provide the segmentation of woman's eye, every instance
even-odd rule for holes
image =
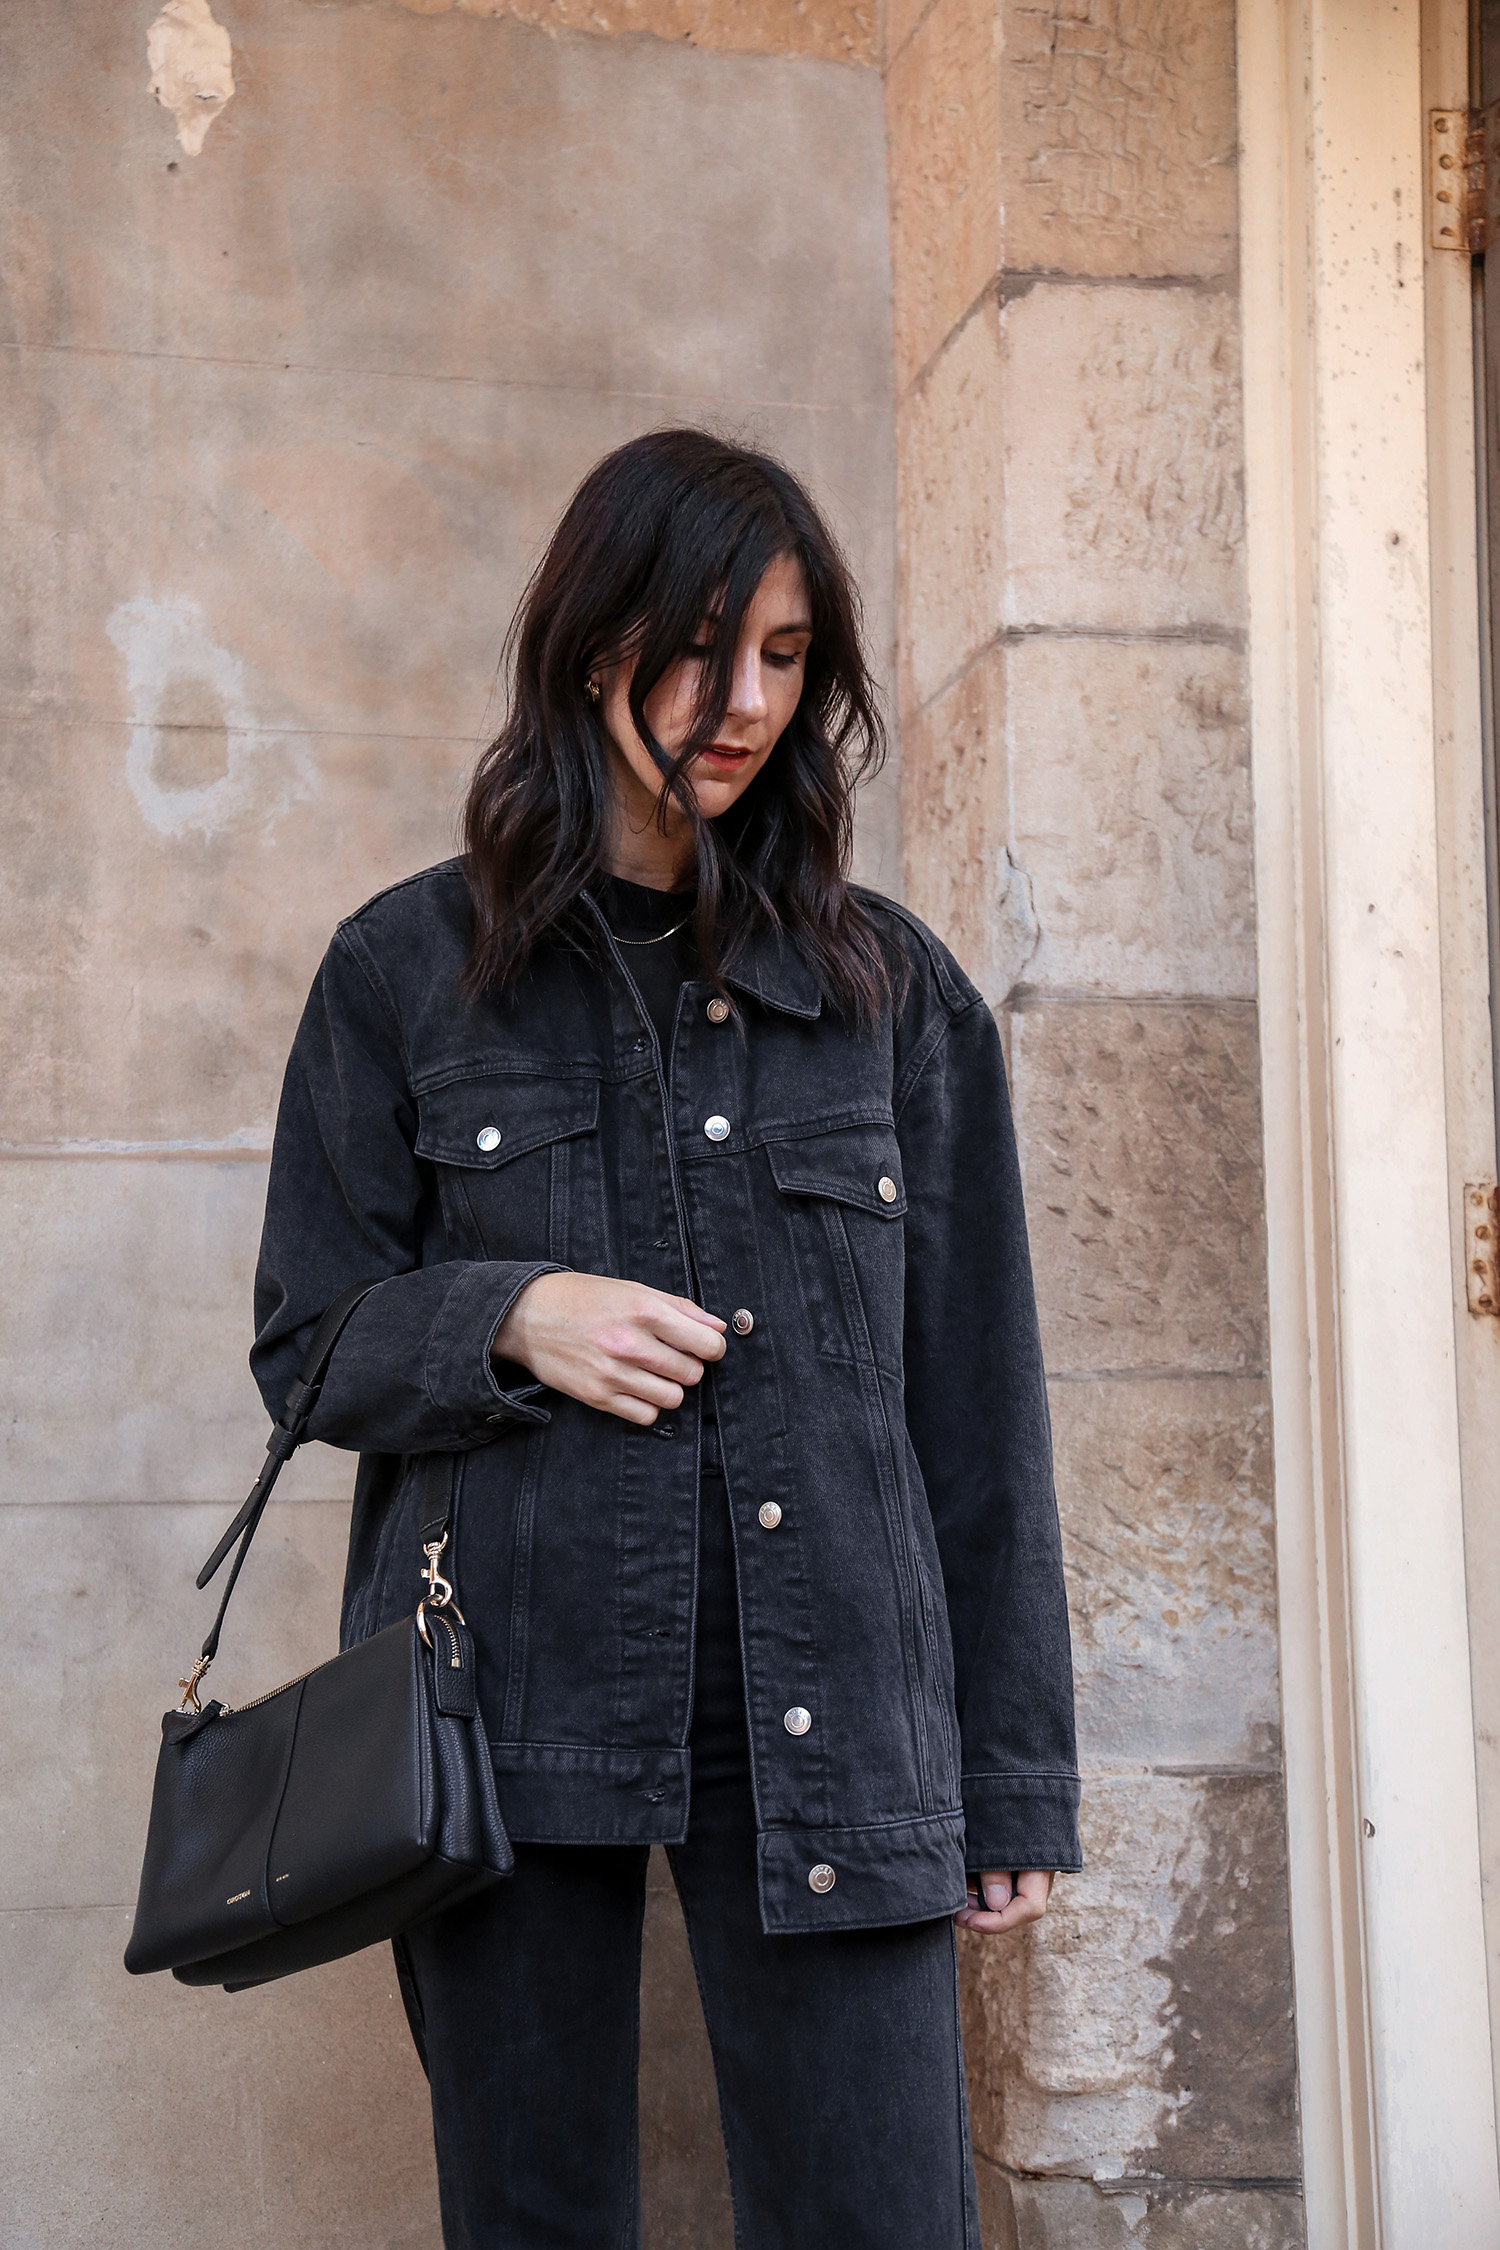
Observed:
[[[712,656],[714,652],[713,643],[696,642],[688,644],[686,654],[698,658],[707,658]]]
[[[773,652],[767,651],[765,657],[766,662],[779,668],[793,668],[802,662],[802,652]]]

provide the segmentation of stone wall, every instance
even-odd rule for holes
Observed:
[[[886,71],[898,403],[899,671],[907,893],[987,986],[1010,1054],[1049,1369],[1078,1666],[1087,1872],[1061,1883],[1047,1924],[1009,1947],[964,1939],[970,2073],[989,2250],[1290,2249],[1301,2240],[1275,1622],[1241,567],[1233,12],[1228,0],[890,0]]]
[[[148,88],[147,33],[161,0],[11,0],[0,13],[0,84],[8,129],[0,194],[3,812],[0,1170],[8,1261],[1,1310],[5,1735],[0,1767],[0,1984],[6,1995],[5,2245],[409,2250],[438,2241],[424,2090],[382,1953],[232,2000],[122,1974],[159,1714],[207,1625],[191,1576],[255,1473],[265,1422],[246,1370],[251,1274],[279,1074],[303,995],[336,918],[380,885],[449,851],[460,784],[485,729],[500,634],[528,564],[576,478],[610,443],[669,419],[756,433],[809,474],[850,540],[883,656],[892,639],[894,484],[881,84],[844,41],[856,11],[768,5],[741,46],[801,45],[798,58],[722,53],[711,5],[656,24],[692,37],[601,39],[505,19],[565,11],[403,7],[392,0],[217,0],[232,72],[194,156]],[[649,1920],[644,2109],[648,2209],[657,2246],[728,2240],[701,2030],[670,1891],[655,1886]],[[288,1474],[242,1587],[219,1669],[230,1700],[292,1674],[333,1647],[350,1474],[347,1458],[315,1451]],[[870,880],[898,883],[892,787],[872,798],[860,845]]]

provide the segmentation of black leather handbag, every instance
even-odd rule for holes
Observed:
[[[164,1716],[137,1910],[124,1967],[137,1974],[169,1968],[183,1983],[245,1989],[383,1941],[510,1872],[515,1862],[498,1810],[491,1760],[476,1700],[474,1644],[440,1564],[451,1535],[454,1455],[426,1458],[425,1594],[413,1614],[303,1676],[239,1708],[199,1700],[198,1686],[217,1652],[225,1609],[281,1467],[302,1441],[337,1340],[373,1282],[347,1290],[324,1315],[272,1435],[258,1482],[197,1578],[205,1588],[238,1538],[240,1543],[212,1629],[183,1687],[182,1706]]]

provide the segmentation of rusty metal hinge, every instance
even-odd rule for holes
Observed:
[[[1474,1314],[1500,1316],[1500,1189],[1493,1180],[1466,1184],[1464,1192],[1466,1289],[1468,1309]]]
[[[1429,154],[1428,177],[1429,235],[1432,247],[1472,255],[1484,252],[1492,241],[1500,240],[1500,105],[1499,101],[1481,109],[1432,111],[1429,115]]]

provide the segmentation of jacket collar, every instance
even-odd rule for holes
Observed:
[[[748,993],[766,1005],[807,1021],[818,1018],[823,999],[817,981],[788,936],[782,931],[762,925],[735,967],[725,972],[725,981],[737,990]]]
[[[725,972],[725,981],[734,989],[750,995],[770,1007],[805,1020],[814,1020],[821,1014],[822,996],[818,982],[784,931],[762,925],[733,969]],[[601,908],[591,894],[584,892],[584,900],[597,919],[607,927]]]

